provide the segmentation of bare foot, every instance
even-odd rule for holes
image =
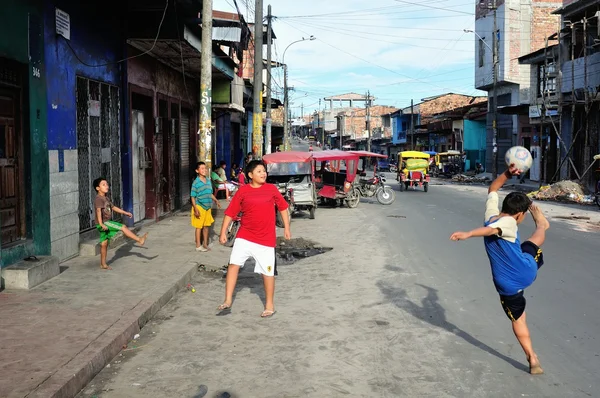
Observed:
[[[112,270],[112,269],[109,265],[105,264],[101,264],[100,267],[103,270]]]
[[[539,207],[533,204],[532,204],[529,209],[533,219],[537,227],[540,227],[545,229],[545,230],[549,229],[550,225],[548,221],[542,211]]]
[[[147,238],[148,233],[145,233],[140,239],[138,243],[141,245],[139,246],[144,246],[145,242]]]
[[[203,247],[205,250],[206,251],[210,251],[211,249],[207,246],[203,246]]]
[[[535,375],[539,375],[544,373],[544,372],[541,366],[538,358],[537,355],[533,355],[535,356],[529,358],[528,361],[530,365],[530,374]]]

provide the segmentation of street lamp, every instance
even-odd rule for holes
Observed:
[[[311,35],[310,37],[306,38],[303,37],[299,40],[293,42],[288,45],[285,49],[283,53],[282,60],[284,71],[284,150],[290,150],[289,126],[288,125],[288,97],[287,74],[287,64],[285,64],[285,55],[288,48],[294,44],[305,41],[311,41],[316,40],[315,36]]]
[[[497,130],[497,121],[498,115],[497,108],[497,94],[498,72],[498,49],[499,39],[497,30],[495,1],[492,9],[494,10],[494,17],[493,48],[489,46],[481,36],[477,32],[468,29],[464,29],[464,33],[472,33],[478,37],[483,43],[486,46],[492,51],[493,57],[493,131],[493,159],[492,172],[494,180],[497,176],[498,162],[498,156],[497,139],[498,135]]]

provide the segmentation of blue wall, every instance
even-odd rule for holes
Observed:
[[[103,22],[75,3],[56,1],[56,7],[70,14],[71,31],[69,43],[73,50],[69,46],[66,39],[55,34],[55,4],[46,1],[45,10],[45,25],[44,29],[48,111],[48,149],[76,149],[77,145],[76,128],[76,76],[80,76],[119,86],[121,85],[121,69],[125,64],[113,64],[122,58],[122,43],[114,32],[119,30],[118,24]],[[105,66],[87,66],[81,63],[77,58],[89,65],[112,64]]]
[[[229,175],[229,171],[232,165],[231,152],[232,148],[231,125],[231,117],[229,113],[218,113],[216,116],[216,157],[214,164],[218,166],[220,161],[225,161],[227,165],[227,175]]]
[[[411,119],[410,114],[405,115],[401,114],[392,117],[392,125],[393,131],[392,144],[403,144],[407,142],[407,134],[410,129]],[[414,120],[415,125],[420,124],[420,115],[415,115]]]
[[[486,150],[486,121],[480,121],[464,120],[464,150]]]

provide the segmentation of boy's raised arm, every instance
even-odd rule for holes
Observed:
[[[501,189],[508,179],[512,178],[512,176],[517,176],[521,174],[521,171],[516,168],[512,163],[505,172],[501,174],[493,181],[488,190],[488,193],[495,192],[499,191]]]
[[[499,234],[500,232],[499,228],[485,227],[481,227],[467,232],[455,232],[451,235],[450,239],[454,241],[465,240],[469,238],[476,237],[483,237],[495,235]]]

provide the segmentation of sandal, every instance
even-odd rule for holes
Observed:
[[[275,313],[277,311],[273,310],[269,310],[265,309],[262,313],[261,316],[261,318],[268,318],[272,317]]]
[[[231,310],[231,305],[229,305],[224,303],[219,306],[218,306],[217,310],[220,311],[224,311]]]

